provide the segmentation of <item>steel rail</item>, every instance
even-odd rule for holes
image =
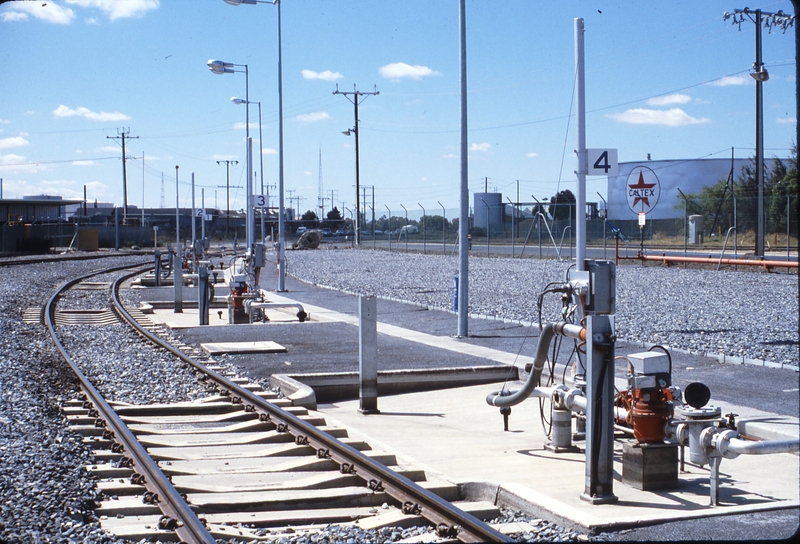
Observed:
[[[198,362],[141,326],[126,310],[119,299],[119,287],[126,278],[120,278],[111,286],[116,312],[140,334],[205,374],[219,386],[231,392],[232,400],[241,400],[244,405],[260,413],[277,425],[278,431],[288,432],[294,435],[297,444],[310,446],[317,450],[318,457],[331,459],[340,465],[341,472],[355,474],[364,479],[372,491],[384,491],[402,503],[404,513],[419,515],[431,522],[442,536],[454,536],[464,542],[511,542],[510,538],[482,521],[458,508],[403,476],[398,474],[296,416],[265,400]]]
[[[216,541],[162,471],[118,415],[73,361],[59,340],[55,330],[55,314],[57,301],[61,294],[83,280],[104,273],[114,272],[142,265],[142,262],[92,273],[69,281],[62,285],[48,301],[45,312],[45,323],[58,350],[78,378],[82,388],[105,423],[106,428],[113,433],[113,440],[124,446],[123,455],[129,456],[138,472],[144,476],[144,484],[164,514],[170,518],[165,524],[165,528],[173,530],[184,542],[195,544],[210,544]],[[148,268],[137,270],[134,274],[139,274]]]

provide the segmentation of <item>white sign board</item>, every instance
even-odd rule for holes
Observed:
[[[627,184],[627,199],[631,211],[638,214],[642,213],[647,214],[654,208],[660,199],[661,191],[661,186],[657,176],[653,170],[647,167],[641,166],[637,166],[631,172],[628,177]]]
[[[617,149],[587,149],[587,175],[592,176],[601,175],[612,176],[616,176],[618,172],[618,156]]]
[[[204,217],[206,214],[205,209],[201,208],[196,208],[195,211],[195,217]]]
[[[253,206],[256,208],[269,208],[269,195],[253,195]]]

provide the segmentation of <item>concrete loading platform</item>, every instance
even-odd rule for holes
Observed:
[[[667,523],[673,527],[680,539],[725,538],[724,533],[683,533],[680,527],[694,519],[715,519],[725,526],[754,513],[786,512],[790,533],[776,534],[777,525],[766,523],[756,538],[786,538],[800,527],[800,458],[792,454],[746,455],[721,461],[719,506],[709,506],[709,468],[689,464],[687,447],[685,471],[679,473],[679,485],[674,489],[645,492],[622,483],[622,441],[616,441],[614,460],[614,494],[620,499],[612,504],[592,505],[579,498],[585,487],[585,454],[547,452],[537,398],[512,408],[508,432],[503,431],[503,419],[497,408],[486,405],[485,395],[502,387],[497,383],[459,387],[453,377],[471,373],[474,367],[495,367],[501,370],[489,382],[509,378],[508,388],[519,388],[524,366],[531,358],[517,353],[534,353],[537,332],[518,324],[472,318],[469,338],[452,338],[457,318],[453,314],[381,299],[378,312],[379,370],[449,368],[441,373],[439,385],[445,389],[388,395],[379,390],[378,414],[365,415],[358,411],[359,400],[320,400],[316,408],[332,424],[343,424],[356,436],[447,479],[461,484],[465,497],[491,501],[590,532]],[[225,358],[253,380],[288,372],[300,383],[307,372],[315,373],[316,384],[326,374],[340,377],[358,370],[356,297],[313,287],[287,278],[288,293],[275,294],[275,300],[301,302],[312,319],[300,324],[288,309],[284,321],[277,316],[262,324],[198,327],[196,311],[185,308],[183,314],[157,309],[151,319],[171,327],[187,344],[200,345],[213,342],[276,342],[287,349],[282,353],[228,353]],[[711,403],[736,414],[739,431],[758,440],[798,438],[797,372],[792,370],[723,364],[708,358],[673,351],[673,383],[684,387],[692,381],[704,381],[712,391]],[[617,342],[617,355],[644,350],[641,346]],[[617,388],[624,388],[624,364],[617,367]],[[227,318],[218,319],[213,308],[209,322],[227,325]],[[192,300],[191,290],[184,289],[185,300]],[[169,301],[171,289],[159,298]],[[300,394],[297,404],[309,401]]]

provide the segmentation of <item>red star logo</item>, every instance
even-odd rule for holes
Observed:
[[[649,200],[649,196],[650,192],[644,190],[652,189],[656,185],[655,183],[647,184],[644,181],[643,174],[640,170],[638,181],[635,185],[629,185],[629,188],[634,190],[636,195],[634,199],[632,207],[635,207],[638,202],[641,201],[647,206],[650,207]],[[638,196],[640,195],[647,195],[645,196]]]

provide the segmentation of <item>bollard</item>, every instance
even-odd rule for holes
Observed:
[[[453,310],[458,313],[458,297],[459,279],[457,274],[455,277],[454,275],[454,287],[453,306]]]
[[[198,305],[199,325],[201,326],[209,324],[209,315],[210,297],[209,276],[207,262],[202,261],[198,269]]]
[[[182,313],[182,288],[183,284],[182,273],[182,263],[181,256],[176,253],[173,270],[174,272],[173,278],[174,286],[174,313]]]
[[[155,259],[154,268],[155,272],[154,273],[155,283],[155,287],[161,287],[161,251],[155,248],[154,255],[154,261]]]
[[[377,299],[373,296],[359,296],[359,411],[365,414],[374,414],[379,413],[377,406],[378,387],[377,364]]]

